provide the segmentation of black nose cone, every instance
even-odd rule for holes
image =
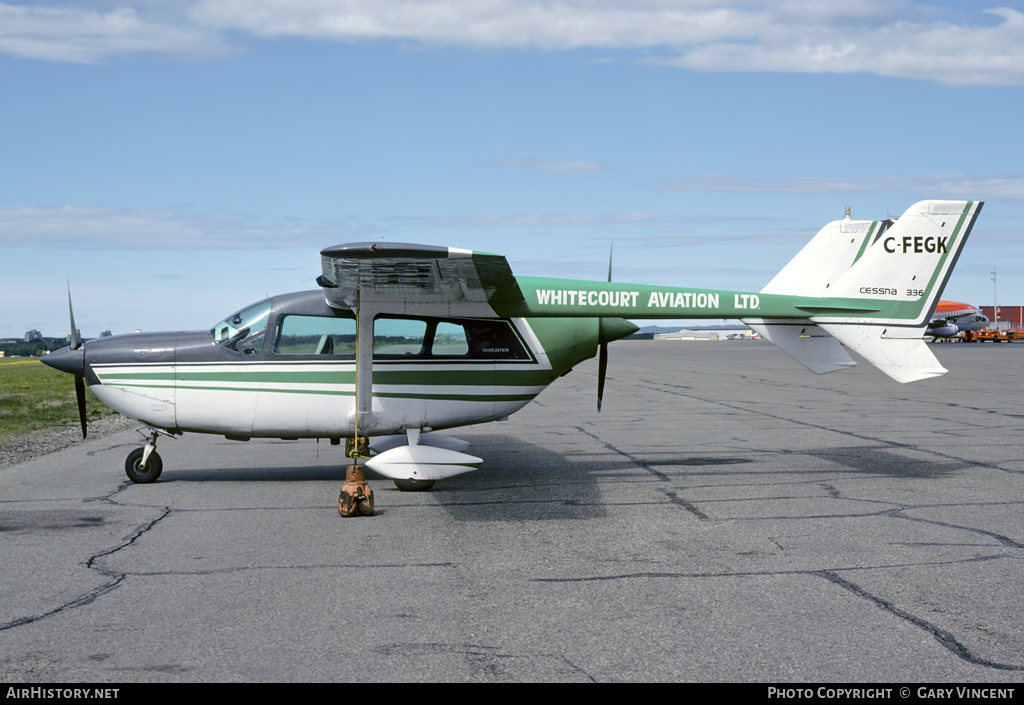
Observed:
[[[46,365],[66,373],[77,375],[84,375],[84,345],[74,350],[69,346],[55,351],[43,356],[40,360]]]

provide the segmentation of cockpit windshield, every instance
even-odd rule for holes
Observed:
[[[262,349],[266,329],[271,308],[271,300],[268,299],[252,305],[232,315],[215,325],[211,330],[214,340],[229,349],[236,350],[245,354],[258,354]]]

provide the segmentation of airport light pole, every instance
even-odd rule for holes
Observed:
[[[996,273],[996,269],[997,268],[993,267],[992,278],[994,290],[994,295],[993,318],[994,328],[998,330],[998,314]]]

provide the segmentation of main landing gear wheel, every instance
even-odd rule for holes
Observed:
[[[436,481],[434,480],[399,480],[397,479],[392,481],[401,492],[425,492],[430,490],[434,485]]]
[[[162,472],[162,460],[155,450],[149,456],[145,469],[141,467],[143,457],[145,448],[137,448],[128,455],[125,464],[125,471],[130,480],[135,483],[144,484],[156,482]]]

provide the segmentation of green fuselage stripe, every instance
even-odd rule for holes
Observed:
[[[973,205],[974,201],[968,201],[959,218],[946,247],[940,258],[938,265],[934,268],[924,292],[924,296],[917,299],[898,302],[892,317],[896,319],[912,320],[917,318],[921,315],[923,306],[929,301],[932,292],[945,265],[946,260],[951,252],[956,251],[956,243],[964,224]]]
[[[313,384],[327,385],[336,384],[355,384],[355,373],[353,363],[346,363],[348,369],[330,370],[220,371],[200,372],[184,368],[174,372],[105,372],[101,369],[96,371],[103,382],[121,380],[148,381],[163,381],[191,387],[193,383],[215,383],[233,382],[254,384],[290,384],[294,385]],[[373,370],[373,384],[404,386],[540,386],[548,384],[558,375],[551,370],[504,370],[499,368],[475,370]]]
[[[878,224],[878,221],[873,221],[861,245],[853,263],[854,265],[861,258],[868,247],[872,239],[872,236]]]
[[[380,392],[374,391],[373,396],[379,398],[395,398],[450,401],[493,402],[505,402],[528,401],[536,397],[535,393],[513,394],[492,394],[482,393],[478,395],[469,394],[396,392]],[[253,387],[189,386],[176,388],[181,391],[205,391],[283,394],[324,395],[330,396],[355,397],[355,391],[337,390],[318,390],[302,388],[289,388],[285,389]],[[165,390],[173,388],[167,386],[124,382],[110,385],[115,387],[160,389]]]

